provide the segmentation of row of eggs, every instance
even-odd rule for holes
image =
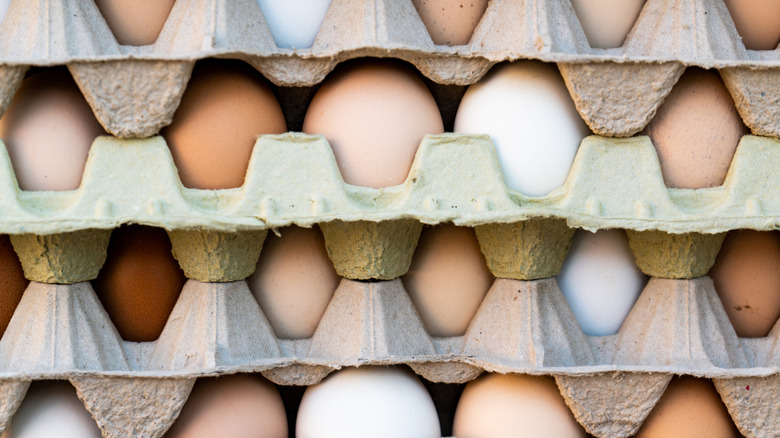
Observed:
[[[304,133],[325,135],[331,146],[345,183],[377,188],[401,184],[406,178],[420,142],[426,134],[438,134],[444,131],[441,113],[431,93],[413,69],[400,61],[365,59],[348,62],[329,75],[310,102],[303,123]],[[454,132],[491,135],[507,186],[529,196],[544,196],[564,183],[580,144],[589,131],[577,111],[555,66],[529,60],[495,66],[483,80],[467,89],[456,114]],[[241,61],[205,60],[197,64],[171,124],[161,131],[171,150],[181,180],[185,187],[200,189],[224,189],[242,186],[257,135],[285,133],[287,128],[283,112],[271,89],[257,72]],[[70,76],[61,69],[35,71],[25,79],[0,122],[0,137],[5,143],[21,190],[73,190],[79,187],[90,146],[95,137],[104,133]],[[747,133],[731,97],[717,73],[691,67],[682,76],[643,133],[651,137],[657,151],[664,181],[673,188],[701,188],[722,185],[740,138]]]
[[[277,46],[281,48],[302,49],[312,47],[332,0],[257,0]],[[120,0],[94,0],[97,6],[120,44],[137,46],[153,44],[157,39],[176,0],[144,0],[140,5],[138,1]],[[631,30],[645,4],[645,0],[572,0],[572,5],[590,45],[594,48],[607,48],[620,47]],[[427,28],[433,42],[438,45],[454,46],[467,44],[487,7],[488,0],[412,0],[421,19]],[[780,4],[771,0],[748,1],[736,0],[724,0],[746,48],[754,50],[773,50],[780,44]],[[1,0],[0,5],[0,21],[1,23],[11,0]]]
[[[92,284],[100,300],[123,340],[148,343],[157,339],[165,326],[186,279],[171,253],[170,243],[164,229],[127,225],[114,230],[109,244],[107,261]],[[429,334],[434,337],[452,337],[464,335],[493,281],[472,228],[440,225],[424,228],[409,271],[402,277],[402,281]],[[280,339],[306,339],[313,335],[338,285],[339,279],[328,257],[319,229],[281,228],[279,236],[269,234],[255,272],[247,280],[249,288]],[[636,302],[648,279],[637,267],[625,234],[622,230],[603,230],[593,233],[582,230],[576,234],[557,281],[584,333],[591,336],[606,336],[616,334]],[[739,337],[766,337],[780,317],[780,237],[777,233],[742,230],[728,234],[710,275],[733,327]],[[0,273],[3,279],[0,309],[0,335],[8,325],[27,285],[18,259],[7,237],[0,240]]]
[[[295,435],[299,438],[351,438],[374,437],[439,438],[450,424],[441,424],[436,406],[426,388],[417,377],[402,368],[384,367],[361,367],[337,371],[318,384],[306,389],[295,416],[288,416],[279,393],[273,384],[256,375],[236,375],[198,379],[180,414],[165,436],[169,438],[221,437],[226,438],[282,438],[293,435],[288,428],[288,418],[295,418]],[[467,384],[456,404],[452,433],[459,438],[513,438],[522,436],[570,438],[585,437],[586,433],[565,403],[553,378],[548,376],[486,374]],[[738,432],[712,383],[707,380],[688,376],[674,378],[636,436],[644,438],[667,437],[739,437]],[[79,437],[100,437],[101,433],[68,382],[39,381],[33,383],[2,438]]]

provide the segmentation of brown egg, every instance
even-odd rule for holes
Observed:
[[[4,333],[23,294],[29,282],[24,276],[21,264],[18,257],[13,248],[8,235],[0,235],[0,338]]]
[[[140,46],[153,44],[157,39],[167,19],[176,0],[94,0],[119,44],[126,45]]]
[[[651,138],[657,151],[664,180],[668,187],[693,189],[718,186],[722,184],[731,162],[738,143],[742,136],[748,133],[735,107],[733,100],[717,72],[703,70],[696,68],[688,68],[658,110],[654,118],[643,132]]]
[[[5,143],[21,190],[76,190],[80,185],[89,150],[95,138],[105,133],[69,73],[64,69],[50,69],[33,74],[24,80],[0,122],[0,137]]]
[[[554,378],[547,376],[534,376],[515,374],[486,374],[467,384],[461,396],[456,410],[452,434],[458,437],[473,438],[555,437],[564,438],[585,437],[585,432],[575,419],[560,393]]]
[[[161,132],[168,143],[182,182],[185,187],[200,189],[223,189],[239,187],[243,184],[251,154],[258,135],[265,134],[277,134],[286,132],[285,120],[278,101],[262,77],[247,64],[237,61],[205,60],[196,65],[186,91],[170,125]]]
[[[756,50],[772,50],[777,48],[780,43],[780,3],[776,0],[724,0],[744,44],[747,49]]]
[[[780,236],[776,231],[764,232],[749,230],[731,231],[725,239],[714,265],[709,274],[712,278],[721,301],[738,336],[743,337],[766,337],[780,316]]]
[[[736,438],[740,436],[717,392],[709,380],[687,376],[680,376],[672,379],[664,393],[643,424],[636,438],[697,438],[701,437],[714,438]]]
[[[410,67],[398,61],[362,60],[340,67],[329,76],[315,95],[306,113],[303,129],[308,134],[323,134],[330,143],[344,181],[354,185],[380,188],[401,184],[406,179],[419,144],[426,134],[443,133],[443,123],[436,103],[428,89]]]
[[[612,48],[622,46],[626,37],[633,27],[645,3],[645,0],[572,0],[572,4],[591,47],[596,48]]]
[[[159,337],[175,304],[186,279],[178,264],[172,255],[170,241],[164,229],[133,225],[118,228],[113,231],[109,243],[107,259],[98,276],[92,283],[98,297],[118,331],[124,340],[136,342],[154,341]]]
[[[322,235],[318,228],[303,228],[293,226],[280,229],[281,238],[270,232],[264,244],[255,273],[247,279],[249,287],[268,319],[278,337],[285,339],[304,339],[312,336],[337,287],[340,280],[327,254]]]
[[[424,228],[414,255],[410,269],[402,279],[404,285],[431,336],[439,337],[460,336],[464,334],[492,283],[492,277],[481,251],[473,229],[447,224]]]
[[[487,6],[488,0],[413,0],[414,5],[428,30],[434,44],[452,46],[468,44],[475,28],[483,16]]]
[[[208,437],[231,438],[286,438],[288,434],[287,419],[281,397],[275,386],[258,375],[239,374],[226,376],[198,379],[178,418],[166,434],[165,438],[195,438]]]

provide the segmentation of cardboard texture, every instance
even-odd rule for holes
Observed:
[[[410,0],[334,0],[311,49],[277,49],[255,0],[178,0],[156,44],[141,47],[119,46],[92,0],[13,0],[0,29],[0,113],[5,110],[29,66],[66,65],[101,123],[114,136],[95,139],[80,189],[66,192],[20,192],[4,145],[0,149],[0,233],[9,233],[30,283],[0,343],[0,430],[4,430],[33,379],[69,379],[106,437],[161,437],[177,417],[198,376],[257,371],[277,384],[311,385],[343,366],[405,364],[430,381],[464,383],[487,371],[553,375],[576,420],[597,437],[629,437],[639,428],[675,373],[711,377],[742,434],[748,437],[776,437],[780,428],[780,321],[764,339],[738,339],[707,274],[726,232],[733,229],[773,230],[780,226],[780,93],[777,89],[780,50],[746,51],[721,0],[649,0],[621,49],[591,49],[569,1],[493,0],[467,46],[434,46]],[[464,86],[476,82],[496,63],[529,58],[557,64],[578,111],[596,135],[584,138],[565,185],[543,197],[529,197],[506,188],[489,136],[444,134],[424,138],[406,182],[377,190],[344,184],[326,139],[297,133],[263,136],[257,140],[243,187],[232,190],[195,190],[182,187],[164,138],[153,136],[171,121],[197,60],[216,56],[246,60],[276,85],[298,87],[281,92],[286,109],[292,107],[342,61],[365,56],[400,58],[412,64],[432,83],[442,107],[455,108]],[[688,65],[718,69],[752,135],[742,138],[723,186],[704,190],[665,188],[651,139],[638,136]],[[170,233],[174,255],[189,278],[158,341],[137,343],[122,340],[88,283],[103,265],[110,230],[128,222],[163,227]],[[430,338],[399,278],[408,268],[423,224],[449,223],[474,227],[489,268],[497,278],[463,337]],[[290,225],[321,227],[329,255],[342,280],[311,339],[278,339],[244,280],[255,268],[267,231]],[[626,229],[639,266],[651,279],[617,335],[594,338],[583,334],[555,281],[575,229]]]

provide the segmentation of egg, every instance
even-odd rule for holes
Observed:
[[[703,437],[714,438],[736,438],[740,436],[717,392],[709,380],[687,376],[680,376],[672,379],[659,401],[645,420],[635,438],[664,438],[668,437],[685,438]]]
[[[573,7],[591,47],[596,48],[613,48],[622,46],[626,37],[633,27],[645,3],[645,0],[572,0]]]
[[[775,231],[762,232],[750,230],[731,231],[726,237],[709,275],[713,279],[715,287],[727,314],[738,336],[743,337],[763,337],[768,335],[780,316],[780,235]]]
[[[340,280],[327,254],[322,234],[318,228],[303,228],[292,226],[279,230],[280,236],[270,233],[267,238],[255,271],[247,280],[249,287],[269,321],[277,336],[284,339],[304,339],[312,336],[338,285]]]
[[[19,258],[13,248],[8,235],[0,235],[0,338],[4,333],[23,294],[29,283],[29,281],[25,278]]]
[[[398,438],[441,438],[441,433],[437,412],[430,395],[417,377],[402,369],[389,367],[362,367],[343,369],[332,374],[319,383],[308,388],[305,392],[299,408],[296,426],[296,437],[301,438]]]
[[[688,68],[669,94],[644,132],[652,140],[657,152],[664,181],[668,187],[691,189],[713,187],[721,185],[729,168],[738,144],[742,136],[748,133],[736,109],[732,98],[717,72]]]
[[[11,0],[0,0],[0,23],[2,23],[9,7],[11,2]]]
[[[113,230],[109,243],[106,262],[92,284],[99,299],[122,338],[127,341],[140,342],[154,341],[159,337],[176,302],[186,279],[183,273],[171,252],[171,244],[164,229],[140,226],[124,226]]]
[[[492,283],[492,277],[481,251],[473,229],[447,224],[423,228],[409,271],[402,279],[404,285],[431,336],[440,337],[460,336],[464,334]]]
[[[274,385],[257,375],[238,374],[226,376],[198,379],[178,418],[165,435],[166,438],[194,438],[209,437],[232,438],[286,438],[288,434],[287,418],[280,394]]]
[[[624,230],[601,230],[595,233],[580,230],[575,233],[572,243],[557,280],[561,290],[584,333],[591,336],[604,336],[616,334],[638,298],[647,280],[646,276],[638,269]]]
[[[544,196],[565,182],[582,138],[588,133],[588,128],[580,117],[557,69],[554,65],[533,61],[522,61],[496,66],[480,81],[467,90],[457,112],[454,128],[456,132],[466,134],[489,134],[495,146],[505,182],[509,188],[530,196]]]
[[[455,436],[465,438],[506,438],[529,437],[548,437],[565,438],[586,437],[585,432],[575,419],[560,393],[554,379],[548,376],[534,376],[515,374],[485,374],[466,385],[456,408],[453,430]]]
[[[724,0],[739,33],[746,48],[752,50],[775,50],[780,42],[780,2],[773,0]]]
[[[41,438],[46,437],[69,438],[101,438],[102,434],[95,421],[77,396],[75,388],[67,381],[35,381],[30,386],[21,404],[0,438]]]
[[[443,132],[443,122],[436,103],[428,89],[410,67],[398,61],[386,60],[360,60],[340,67],[327,77],[311,102],[304,119],[303,131],[309,134],[321,134],[326,137],[332,148],[344,181],[348,184],[378,188],[401,184],[406,179],[419,144],[426,134],[438,134]]]
[[[433,42],[438,45],[454,46],[467,44],[471,38],[474,30],[480,21],[486,9],[488,0],[412,0],[415,7],[421,19],[427,28]]]
[[[0,136],[6,145],[19,187],[23,190],[39,191],[43,190],[56,191],[79,189],[89,150],[95,138],[105,133],[67,70],[57,68],[35,73],[23,80],[21,86],[14,96],[9,107],[0,120]]]
[[[157,39],[167,19],[176,0],[94,0],[119,44],[126,45],[140,46],[153,44]]]
[[[251,154],[258,135],[265,134],[277,134],[286,132],[286,123],[279,103],[263,78],[248,65],[240,61],[206,60],[197,64],[171,124],[160,132],[169,146],[182,183],[186,187],[198,189],[225,189],[239,187],[243,184]]]
[[[289,49],[304,49],[312,46],[323,22],[332,0],[287,0],[283,1],[273,0],[257,0],[262,13],[274,39],[278,47]]]

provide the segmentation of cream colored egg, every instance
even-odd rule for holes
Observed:
[[[412,0],[415,7],[423,22],[426,26],[434,44],[452,46],[468,44],[476,27],[484,14],[489,0]]]
[[[572,0],[572,4],[591,47],[596,48],[612,48],[622,46],[626,37],[633,27],[645,3],[645,0]]]
[[[487,266],[472,228],[462,227],[447,224],[423,228],[409,271],[402,279],[404,285],[431,336],[440,337],[460,336],[464,334],[492,283],[492,276]]]
[[[18,409],[0,438],[102,438],[101,432],[91,415],[77,396],[75,388],[67,381],[37,381],[32,383]]]
[[[257,0],[265,20],[278,47],[290,49],[303,49],[311,47],[320,29],[332,0]]]
[[[776,0],[724,0],[744,44],[747,49],[756,50],[772,50],[777,48],[780,43],[780,3]]]
[[[165,438],[286,438],[288,434],[287,418],[281,396],[274,385],[258,375],[240,374],[213,378],[202,378],[197,380],[190,395],[179,416],[171,428],[166,434]]]
[[[34,74],[24,80],[0,122],[0,137],[5,143],[21,190],[42,191],[76,190],[80,185],[89,150],[96,137],[105,133],[70,75],[63,69],[53,69]]]
[[[635,438],[697,438],[701,437],[716,438],[736,438],[740,436],[716,390],[709,380],[686,376],[672,378],[663,395],[644,422]]]
[[[665,183],[668,187],[689,189],[712,187],[721,185],[730,166],[734,154],[741,137],[748,133],[735,107],[734,102],[717,72],[703,70],[696,68],[689,68],[682,76],[658,110],[654,118],[643,132],[651,138],[656,149]]]
[[[762,232],[750,230],[731,231],[725,239],[714,265],[709,274],[713,279],[716,290],[738,336],[743,337],[766,337],[780,317],[780,234],[775,231]]]
[[[328,76],[314,97],[307,111],[302,130],[309,134],[321,134],[326,137],[332,148],[344,181],[353,185],[381,188],[401,184],[406,178],[419,145],[426,134],[438,134],[443,132],[443,124],[437,105],[428,89],[411,68],[401,62],[386,60],[362,60],[340,67]]]
[[[442,438],[437,412],[429,393],[417,377],[402,369],[390,367],[362,367],[343,369],[332,374],[318,384],[307,388],[300,405],[297,417],[296,438]]]
[[[280,238],[270,231],[266,240],[255,272],[247,280],[249,287],[269,321],[278,337],[285,339],[304,339],[312,336],[337,287],[340,280],[327,254],[320,228],[303,228],[292,226],[279,230]]]
[[[457,113],[454,128],[457,133],[472,134],[489,134],[495,145],[505,182],[509,188],[530,196],[543,196],[562,185],[566,179],[581,141],[589,131],[577,112],[573,102],[555,65],[532,61],[522,61],[496,66],[478,83],[469,87],[462,100]]]
[[[570,249],[557,278],[558,284],[582,329],[585,334],[593,336],[604,336],[616,334],[633,307],[647,281],[646,277],[637,266],[626,235],[623,230],[601,230],[594,233],[579,229],[573,239]]]
[[[534,376],[514,374],[486,374],[469,383],[462,394],[456,410],[452,434],[460,438],[502,438],[535,437],[568,438],[585,437],[585,432],[575,419],[560,393],[554,379],[548,376]]]
[[[245,178],[250,157],[258,135],[282,133],[286,131],[286,123],[279,103],[262,76],[248,65],[240,61],[206,60],[197,64],[171,124],[160,132],[169,146],[181,180],[185,187],[200,189],[227,189],[241,186]]]
[[[95,0],[95,2],[120,45],[127,45],[140,46],[153,44],[157,39],[173,7],[175,0]]]

